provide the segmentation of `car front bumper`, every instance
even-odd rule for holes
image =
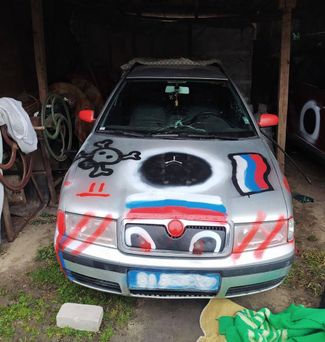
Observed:
[[[279,285],[288,273],[293,260],[294,250],[294,243],[288,243],[283,245],[266,249],[257,257],[254,251],[243,252],[238,259],[232,255],[222,258],[206,258],[200,257],[190,258],[156,257],[148,255],[142,256],[123,253],[117,249],[94,245],[90,245],[81,255],[74,255],[72,250],[59,251],[62,268],[70,280],[84,286],[102,291],[130,296],[143,297],[174,298],[188,298],[233,297],[255,293],[271,289]],[[201,292],[149,290],[130,290],[128,286],[128,271],[135,270],[158,270],[167,272],[174,271],[180,272],[217,273],[221,275],[221,284],[219,289],[216,293],[206,292]]]

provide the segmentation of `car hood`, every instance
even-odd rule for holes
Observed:
[[[202,210],[214,210],[233,222],[252,222],[260,211],[266,212],[267,220],[277,220],[280,215],[289,217],[283,193],[282,178],[280,183],[273,164],[271,153],[260,138],[230,141],[213,139],[209,140],[161,139],[119,137],[93,133],[86,141],[66,175],[61,191],[60,208],[66,211],[81,214],[87,213],[101,217],[109,215],[116,219],[127,217],[130,212],[136,212],[139,216],[152,213],[165,215],[176,206],[186,207],[185,214]]]

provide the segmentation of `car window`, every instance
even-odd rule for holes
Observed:
[[[99,124],[98,130],[122,130],[154,135],[186,133],[199,136],[215,134],[222,135],[222,134],[237,137],[255,136],[255,130],[250,118],[239,96],[228,81],[167,80],[127,80],[111,103]]]

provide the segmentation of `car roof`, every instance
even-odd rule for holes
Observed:
[[[200,79],[223,80],[228,80],[228,78],[223,72],[220,67],[211,65],[207,66],[195,65],[136,65],[129,71],[126,77],[128,79],[137,79],[141,78],[162,79]]]

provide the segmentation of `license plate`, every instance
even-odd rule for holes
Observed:
[[[221,278],[218,273],[197,273],[175,272],[169,272],[150,270],[132,270],[128,272],[128,285],[130,289],[139,290],[164,290],[187,291],[209,292],[218,291],[220,286]]]

